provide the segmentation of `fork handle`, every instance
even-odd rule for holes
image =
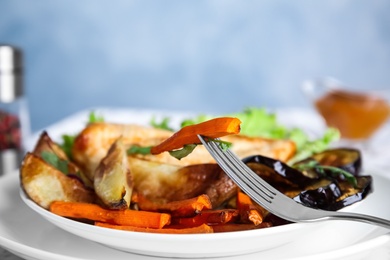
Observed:
[[[330,214],[326,217],[324,217],[324,220],[330,219],[339,220],[346,220],[362,222],[372,224],[383,227],[389,229],[390,229],[390,220],[385,219],[369,215],[357,213],[345,212],[329,212],[332,214]]]

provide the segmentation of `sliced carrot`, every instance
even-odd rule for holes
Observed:
[[[229,232],[240,231],[257,229],[271,227],[273,223],[269,222],[262,222],[261,224],[257,225],[250,223],[238,224],[232,223],[217,225],[210,226],[213,228],[213,232],[216,233],[225,232]]]
[[[219,210],[210,210],[202,211],[195,216],[186,218],[184,217],[176,218],[172,218],[171,222],[173,226],[177,225],[179,227],[189,227],[198,226],[202,224],[213,225],[229,223],[237,220],[238,215],[238,211],[235,209],[221,209]]]
[[[151,228],[147,228],[131,226],[117,225],[99,222],[95,222],[96,227],[97,226],[127,231],[142,232],[154,233],[175,234],[186,234],[207,233],[213,233],[213,228],[205,224],[199,226],[187,228],[178,229],[174,228],[157,228],[159,229]]]
[[[159,154],[166,151],[171,151],[179,149],[186,145],[191,144],[198,144],[200,143],[199,139],[197,135],[200,135],[211,138],[217,138],[233,134],[238,134],[240,131],[240,126],[241,122],[238,118],[230,117],[219,117],[197,124],[191,125],[184,127],[167,139],[161,143],[151,148],[151,154]]]
[[[137,191],[133,190],[131,198],[131,203],[138,203],[138,200],[140,199],[138,199],[140,195],[139,194]]]
[[[251,222],[255,224],[255,225],[259,225],[263,220],[264,216],[262,214],[256,207],[248,195],[239,190],[237,193],[237,209],[239,210],[241,218],[241,222],[245,223],[246,222]]]
[[[206,194],[203,194],[193,198],[178,201],[174,201],[166,203],[159,203],[151,201],[144,197],[139,194],[137,197],[137,202],[140,209],[146,211],[166,212],[175,217],[182,217],[193,216],[203,210],[210,209],[213,207],[209,198]]]
[[[170,223],[171,216],[169,214],[145,211],[127,210],[107,210],[95,204],[72,202],[54,201],[50,206],[50,211],[58,215],[65,217],[81,219],[86,219],[96,221],[105,222],[113,224],[134,226],[148,228],[161,228]]]

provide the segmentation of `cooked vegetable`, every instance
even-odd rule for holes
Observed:
[[[113,209],[125,209],[129,208],[133,189],[133,178],[129,169],[126,151],[122,138],[120,138],[114,142],[107,154],[101,161],[94,174],[94,189],[101,202],[107,207]]]
[[[312,158],[316,160],[319,164],[327,166],[334,166],[344,170],[357,177],[361,173],[362,165],[361,153],[359,150],[351,148],[336,148],[334,149],[329,149],[319,153],[313,155]]]
[[[210,200],[208,196],[204,194],[198,196],[193,198],[176,201],[169,202],[165,203],[159,203],[149,200],[142,196],[137,197],[137,204],[140,209],[148,211],[165,212],[171,214],[171,216],[176,217],[178,216],[183,217],[193,216],[203,210],[211,209],[212,205]]]
[[[326,186],[311,190],[309,189],[302,192],[293,199],[307,206],[320,209],[336,211],[345,207],[351,205],[364,199],[368,194],[372,192],[372,176],[357,176],[357,183],[356,187],[351,187],[351,185],[345,181],[339,182],[334,182]]]
[[[96,204],[71,202],[59,201],[54,201],[50,206],[50,211],[55,214],[65,217],[103,222],[111,224],[122,225],[126,226],[126,225],[144,228],[161,228],[170,223],[170,214],[132,210],[129,209],[125,210],[108,210],[101,207]]]
[[[277,183],[282,184],[293,187],[297,187],[297,186],[302,188],[310,184],[315,180],[318,179],[318,176],[306,176],[300,171],[296,169],[291,167],[285,163],[275,159],[260,155],[253,155],[243,159],[243,162],[247,164],[256,172],[263,178],[268,182],[274,185],[277,185]]]
[[[69,173],[68,166],[68,161],[62,159],[52,152],[46,151],[42,151],[41,156],[43,160],[51,165],[60,171],[65,174],[67,174]]]
[[[334,149],[329,149],[319,153],[315,154],[310,157],[296,163],[291,166],[303,172],[306,175],[320,175],[335,178],[342,180],[346,180],[356,187],[357,183],[355,176],[358,176],[360,173],[362,165],[361,155],[359,150],[351,148],[338,148]]]
[[[302,204],[315,208],[330,210],[337,210],[362,200],[372,191],[372,178],[369,176],[359,176],[361,159],[360,154],[356,150],[350,149],[331,149],[297,163],[294,168],[274,159],[261,156],[252,156],[244,159],[248,166],[273,186],[279,190]],[[356,167],[346,167],[357,175],[355,176],[342,168],[346,165],[351,165],[351,162],[358,162]],[[320,161],[315,161],[316,157]]]
[[[252,222],[253,224],[258,225],[262,223],[263,221],[263,212],[259,211],[257,206],[253,203],[249,196],[242,192],[243,191],[238,191],[237,194],[237,208],[239,212],[241,218],[241,222],[246,223],[248,223]]]
[[[91,124],[88,124],[77,136],[72,147],[72,160],[77,163],[90,180],[94,180],[94,172],[103,157],[105,157],[110,147],[118,138],[122,136],[124,144],[127,147],[132,144],[136,144],[140,146],[149,146],[157,144],[161,142],[170,136],[172,132],[143,126],[134,124],[124,124],[102,123],[95,123]]]
[[[89,119],[88,123],[100,123],[105,121],[104,117],[95,113],[95,111],[91,111],[89,115]]]
[[[169,126],[169,118],[166,117],[162,119],[162,121],[158,123],[155,118],[156,117],[152,117],[150,124],[155,128],[171,131],[173,132],[175,130]]]
[[[296,162],[304,159],[313,155],[314,154],[319,153],[329,148],[330,144],[336,141],[340,138],[340,134],[338,130],[334,128],[327,128],[323,136],[317,139],[311,140],[302,131],[297,129],[295,134],[288,137],[295,142],[297,146],[297,153],[288,162],[289,166]]]
[[[238,209],[220,209],[218,210],[203,210],[199,212],[196,216],[192,217],[179,217],[172,218],[171,226],[179,228],[188,227],[193,227],[198,226],[203,224],[212,225],[217,225],[229,223],[232,223],[238,220]]]
[[[73,147],[76,136],[76,135],[75,135],[66,134],[62,135],[62,144],[60,145],[69,158],[72,158],[72,147]],[[95,111],[91,111],[89,115],[87,124],[97,123],[101,123],[105,121],[103,116],[99,115],[96,114]]]
[[[28,196],[39,205],[44,208],[48,209],[50,204],[54,201],[58,200],[78,202],[94,202],[96,198],[95,193],[84,185],[80,179],[66,175],[33,153],[27,153],[21,165],[20,172],[21,186]]]
[[[146,198],[157,203],[165,203],[193,198],[206,193],[214,208],[219,207],[229,199],[235,195],[236,187],[234,183],[220,168],[217,164],[197,164],[185,166],[184,167],[139,159],[130,156],[128,159],[131,172],[134,178],[134,186],[136,187],[137,193]]]
[[[310,170],[313,174],[313,172],[319,176],[319,177],[322,176],[332,178],[337,178],[344,179],[348,181],[355,187],[357,186],[357,181],[354,175],[342,169],[335,166],[322,165],[313,158],[309,158],[305,160],[298,163],[300,164],[298,164],[294,165],[294,167],[307,174]]]
[[[199,139],[197,135],[201,135],[210,138],[217,138],[228,135],[234,134],[238,134],[240,131],[240,126],[241,122],[238,118],[224,117],[219,117],[194,125],[185,126],[175,133],[170,137],[161,143],[155,146],[151,147],[151,154],[159,154],[166,151],[171,151],[182,148],[183,146],[193,144],[198,144],[200,143]]]
[[[41,134],[33,151],[34,154],[41,158],[46,162],[54,167],[63,173],[68,176],[80,179],[86,187],[92,188],[93,186],[92,182],[88,179],[85,175],[74,162],[72,162],[60,145],[59,145],[52,140],[46,131],[43,131]]]

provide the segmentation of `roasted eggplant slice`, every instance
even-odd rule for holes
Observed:
[[[303,191],[297,196],[293,199],[302,204],[313,208],[317,208],[324,209],[328,207],[328,205],[333,205],[342,194],[342,192],[339,186],[335,183],[332,183],[326,186],[311,190],[307,190]]]
[[[340,184],[335,183],[331,183],[330,185],[313,190],[307,190],[303,191],[293,199],[300,203],[306,206],[319,209],[335,211],[359,201],[363,200],[368,194],[372,192],[372,180],[371,176],[361,176],[357,178],[358,187],[352,187],[349,182],[344,182]]]
[[[298,169],[303,169],[306,164],[315,162],[317,164],[323,166],[327,166],[336,167],[354,176],[359,176],[362,168],[362,163],[361,154],[359,150],[350,148],[337,148],[335,149],[330,149],[314,155],[304,160],[295,163],[292,167]],[[303,174],[310,176],[320,175],[324,174],[319,172],[314,168],[302,170]],[[334,178],[331,172],[326,169],[324,173],[330,177]],[[345,175],[340,174],[342,175],[338,175],[336,179],[345,180]]]
[[[338,148],[334,149],[329,149],[317,154],[312,156],[320,165],[334,166],[344,170],[354,175],[354,176],[358,176],[361,172],[362,164],[361,154],[359,150],[350,148]]]
[[[259,155],[248,157],[243,160],[247,165],[266,181],[279,190],[303,205],[315,208],[327,210],[337,210],[362,200],[372,191],[372,180],[371,176],[359,176],[361,168],[361,156],[359,151],[354,149],[338,148],[340,149],[333,149],[322,152],[295,164],[291,167],[283,162],[270,158]],[[301,165],[306,167],[304,171],[299,170]]]
[[[297,170],[289,166],[284,162],[260,155],[256,155],[244,158],[243,161],[245,163],[254,171],[267,181],[271,183],[284,183],[290,185],[294,187],[298,187],[302,188],[314,182],[318,177],[317,175],[313,177],[304,175],[303,172]]]

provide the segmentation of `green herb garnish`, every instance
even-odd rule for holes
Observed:
[[[197,145],[198,144],[187,144],[189,145],[185,145],[183,148],[171,151],[169,151],[169,154],[179,160],[189,155],[194,150]]]
[[[288,164],[291,165],[297,162],[307,158],[314,154],[319,153],[325,150],[329,147],[331,143],[336,141],[340,138],[340,134],[338,130],[334,128],[328,128],[325,132],[323,136],[317,139],[310,140],[307,135],[300,130],[292,131],[289,139],[295,142],[297,147],[297,151],[293,158],[288,161]]]
[[[55,153],[47,151],[43,151],[41,154],[42,159],[54,167],[58,170],[67,175],[69,173],[68,170],[68,161],[66,160],[64,160],[58,157]]]
[[[151,146],[145,147],[140,146],[136,145],[132,145],[129,149],[128,147],[127,153],[128,155],[135,154],[140,154],[144,155],[151,154]]]
[[[88,123],[96,123],[103,122],[105,121],[103,116],[100,116],[95,113],[95,111],[91,111],[89,115],[89,119]]]
[[[228,151],[226,150],[231,148],[233,144],[230,142],[225,141],[218,139],[219,140],[215,139],[208,139],[208,141],[212,141],[218,143],[221,148],[224,151]]]
[[[63,141],[61,145],[60,145],[62,149],[66,154],[69,157],[67,158],[72,158],[72,154],[71,152],[74,142],[74,141],[76,137],[75,135],[62,135],[62,139]]]
[[[337,167],[325,165],[320,165],[317,161],[313,159],[314,160],[308,160],[308,161],[304,163],[300,163],[294,166],[297,170],[304,171],[312,170],[318,173],[323,176],[329,176],[335,178],[341,175],[342,176],[355,188],[357,187],[357,180],[355,176],[349,172]]]
[[[191,153],[192,153],[198,144],[189,144],[184,146],[183,147],[183,148],[175,150],[169,151],[169,154],[179,160],[187,156]],[[128,147],[127,154],[130,155],[135,154],[139,154],[146,155],[151,154],[151,146],[144,147],[136,145],[132,145],[129,149]],[[225,141],[224,141],[217,139],[208,139],[208,141],[211,141],[216,142],[220,145],[223,150],[225,150],[229,149],[232,145],[232,143]]]
[[[169,126],[170,120],[170,118],[169,117],[165,117],[160,121],[162,122],[157,122],[155,118],[156,117],[153,117],[150,122],[150,125],[155,128],[160,129],[172,131],[175,131]]]

